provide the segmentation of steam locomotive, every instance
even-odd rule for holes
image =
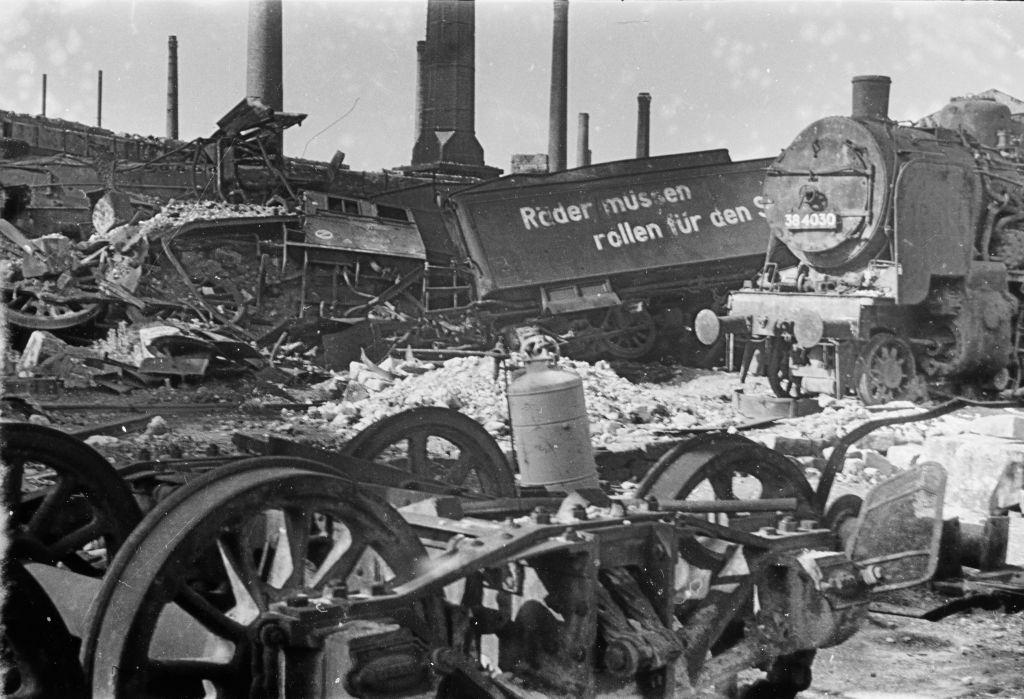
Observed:
[[[1022,128],[1005,105],[989,99],[956,98],[927,121],[910,127],[888,119],[889,77],[861,76],[853,78],[853,114],[822,118],[804,129],[768,168],[763,196],[773,244],[787,247],[799,260],[788,270],[768,263],[756,283],[731,294],[725,317],[706,309],[697,315],[696,332],[703,343],[714,341],[724,332],[751,338],[744,356],[744,370],[760,348],[763,367],[778,397],[818,392],[840,396],[854,392],[867,404],[922,397],[930,386],[956,391],[1013,389],[1020,381],[1021,282],[1024,278],[1024,158],[1020,148]]]

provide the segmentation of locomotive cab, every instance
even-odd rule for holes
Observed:
[[[1024,209],[1018,193],[1024,178],[1010,138],[1018,130],[1005,107],[989,100],[958,100],[927,122],[913,127],[888,119],[889,77],[860,76],[853,79],[853,114],[820,119],[803,130],[768,168],[765,186],[766,214],[775,245],[784,245],[799,259],[799,266],[780,272],[768,264],[758,285],[730,295],[728,317],[711,319],[706,313],[697,329],[706,342],[721,329],[749,337],[764,349],[764,367],[778,396],[793,396],[807,392],[856,393],[868,404],[925,397],[927,383],[1006,388],[1016,379],[1018,291],[1024,251]]]

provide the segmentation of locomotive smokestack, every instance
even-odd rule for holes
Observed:
[[[549,172],[556,172],[566,169],[567,143],[567,50],[568,28],[568,0],[554,0],[554,8],[552,50],[552,65],[550,91],[549,124]]]
[[[589,148],[589,113],[579,113],[578,118],[577,159],[577,166],[587,166],[591,164],[591,152]]]
[[[650,149],[650,114],[651,94],[644,92],[638,94],[637,130],[636,153],[637,158],[645,158],[649,157]]]
[[[891,80],[888,76],[870,75],[863,75],[852,78],[852,117],[868,119],[888,120],[888,109]]]
[[[178,139],[179,134],[178,125],[178,80],[177,37],[172,35],[168,37],[168,64],[167,87],[167,139]]]

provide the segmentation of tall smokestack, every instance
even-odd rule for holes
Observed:
[[[589,113],[578,113],[578,120],[577,145],[577,166],[581,167],[591,165],[591,152],[589,148]]]
[[[427,26],[421,85],[424,102],[422,108],[422,130],[413,148],[412,161],[413,166],[444,162],[475,166],[484,166],[483,150],[475,135],[474,113],[475,105],[475,11],[473,0],[427,0]]]
[[[415,108],[415,124],[414,143],[419,141],[424,131],[424,112],[425,106],[428,100],[426,94],[428,79],[425,68],[426,41],[417,41],[417,66],[416,85]]]
[[[103,82],[103,70],[98,70],[97,95],[97,127],[102,127],[102,104]]]
[[[42,76],[42,109],[41,114],[44,118],[46,116],[47,100],[47,74],[43,73]]]
[[[259,98],[263,104],[277,111],[281,111],[283,107],[282,30],[282,0],[250,0],[248,30],[246,96]],[[278,152],[283,153],[283,136],[279,136],[277,144]]]
[[[549,119],[549,172],[560,171],[566,169],[567,145],[567,56],[568,34],[568,0],[554,0],[554,7]]]
[[[637,99],[638,104],[637,121],[637,130],[636,153],[637,158],[645,158],[649,157],[650,151],[650,112],[651,94],[644,92],[638,94]]]
[[[167,138],[176,140],[179,136],[178,121],[178,63],[177,50],[178,46],[176,36],[170,35],[168,39],[168,63],[167,86],[167,113],[166,132]]]

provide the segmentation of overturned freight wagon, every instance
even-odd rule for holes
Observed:
[[[516,174],[463,189],[446,198],[446,221],[462,252],[472,266],[481,305],[493,312],[497,324],[510,330],[528,323],[562,340],[575,355],[636,359],[650,355],[659,347],[678,351],[689,342],[692,315],[704,304],[717,302],[758,272],[764,262],[768,232],[760,194],[768,159],[732,162],[727,150],[721,149],[643,159],[613,162],[550,174]]]

